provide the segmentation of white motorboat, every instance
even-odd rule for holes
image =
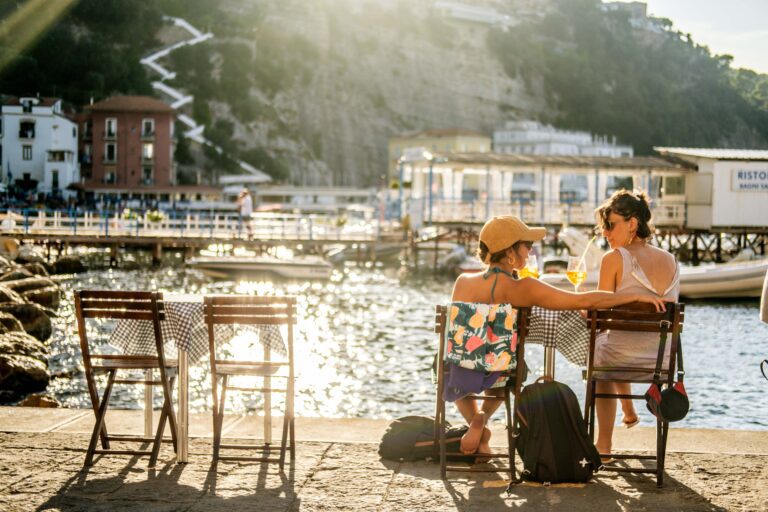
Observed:
[[[334,264],[340,265],[347,261],[354,261],[362,257],[364,258],[370,255],[371,248],[367,247],[345,246],[340,246],[329,251],[326,256],[329,261]],[[380,242],[372,246],[375,251],[375,257],[376,261],[385,262],[394,262],[398,261],[403,250],[406,246],[406,242]]]
[[[695,266],[680,266],[680,296],[691,299],[714,298],[760,298],[764,279],[768,270],[768,257],[759,259],[736,259],[726,263]],[[596,289],[599,275],[599,264],[603,251],[592,243],[586,256],[588,272],[587,280],[580,286],[580,290],[589,290]],[[560,238],[568,247],[571,254],[582,254],[587,244],[587,238],[572,228],[561,231]],[[541,280],[559,288],[572,290],[573,286],[567,279],[565,274],[542,274]]]
[[[202,256],[188,260],[187,265],[200,270],[208,276],[221,278],[235,275],[252,276],[250,275],[268,274],[288,279],[305,280],[330,278],[333,269],[332,265],[320,257],[312,256],[304,256],[284,259],[267,256]]]

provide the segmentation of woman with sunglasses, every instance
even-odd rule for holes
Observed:
[[[669,301],[677,301],[679,294],[679,268],[675,257],[668,252],[649,244],[653,231],[649,201],[644,193],[621,190],[616,192],[596,210],[598,228],[606,239],[611,249],[601,260],[598,290],[640,294]],[[654,366],[658,355],[658,335],[645,333],[614,332],[600,334],[596,340],[595,355],[595,365],[603,367]],[[612,437],[616,413],[616,399],[596,399],[598,430],[597,450],[604,455],[611,453]],[[638,424],[639,420],[631,399],[622,399],[623,426],[628,429]],[[631,394],[631,387],[629,383],[599,382],[596,389],[597,393]]]
[[[517,279],[517,271],[523,267],[534,243],[545,236],[546,230],[542,227],[530,228],[516,216],[500,216],[488,220],[480,231],[477,256],[488,266],[483,273],[462,274],[455,282],[451,299],[452,303],[469,303],[470,307],[486,304],[509,304],[513,307],[529,307],[535,305],[554,310],[606,308],[633,302],[644,302],[654,304],[659,311],[664,310],[664,300],[646,293],[630,292],[594,291],[579,293],[564,291],[535,279]],[[490,430],[486,426],[487,421],[501,403],[494,400],[483,401],[482,407],[478,407],[477,401],[464,397],[459,392],[445,399],[453,401],[470,426],[469,431],[462,437],[461,447],[462,453],[489,453]],[[486,393],[500,395],[501,389],[489,389],[483,384]],[[476,331],[485,332],[486,320]],[[458,327],[457,332],[465,332],[464,327]],[[492,385],[505,384],[497,381]],[[474,327],[481,323],[475,320]],[[458,334],[449,332],[452,337]]]

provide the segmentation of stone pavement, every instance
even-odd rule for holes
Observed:
[[[60,510],[65,511],[274,511],[323,510],[388,511],[499,510],[521,508],[528,510],[768,510],[768,432],[672,429],[665,487],[658,489],[651,475],[601,473],[589,484],[564,486],[517,485],[509,497],[501,474],[452,473],[449,482],[441,481],[436,463],[399,463],[379,460],[375,441],[379,439],[387,422],[368,420],[345,420],[299,419],[297,426],[298,444],[296,461],[281,473],[276,464],[222,462],[212,467],[210,437],[194,437],[189,464],[176,464],[170,445],[164,445],[156,469],[148,470],[146,457],[102,456],[86,471],[82,466],[93,412],[87,411],[0,408],[0,511]],[[646,448],[653,438],[652,428],[639,428],[617,433],[617,444],[620,449]],[[114,411],[110,432],[133,431],[141,422],[140,411]],[[229,423],[230,434],[239,437],[258,430],[261,418],[239,417]],[[204,431],[210,416],[193,417],[193,431]]]

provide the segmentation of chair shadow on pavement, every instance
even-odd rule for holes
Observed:
[[[442,484],[455,510],[464,511],[477,510],[481,511],[511,508],[525,508],[529,510],[557,510],[560,506],[572,512],[601,510],[618,511],[642,509],[649,510],[682,510],[721,511],[726,510],[711,503],[697,492],[666,474],[664,487],[657,489],[655,475],[631,473],[618,473],[600,472],[587,484],[556,484],[546,486],[533,482],[523,482],[513,486],[507,495],[508,475],[505,471],[482,473],[468,472],[451,472]],[[384,465],[399,475],[405,475],[411,479],[440,480],[439,465],[431,462],[392,462],[381,460]],[[410,482],[408,492],[412,492],[417,486]],[[429,488],[429,482],[424,482],[420,487]],[[483,465],[490,469],[494,467],[492,463]],[[396,487],[389,493],[398,493]]]
[[[294,490],[294,470],[292,466],[281,473],[274,464],[258,463],[214,463],[207,466],[191,464],[177,464],[175,459],[159,462],[155,469],[146,468],[146,458],[135,457],[129,460],[112,457],[100,457],[91,468],[83,468],[59,488],[56,494],[36,510],[87,511],[163,511],[182,510],[186,511],[231,510],[286,510],[298,507],[300,501]]]

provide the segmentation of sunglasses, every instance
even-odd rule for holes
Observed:
[[[606,231],[612,231],[616,226],[616,222],[613,222],[606,219],[606,220],[603,221],[604,229]],[[622,219],[625,220],[626,222],[626,219]]]
[[[520,243],[525,246],[528,250],[531,250],[533,247],[533,242],[529,241],[521,241]]]

